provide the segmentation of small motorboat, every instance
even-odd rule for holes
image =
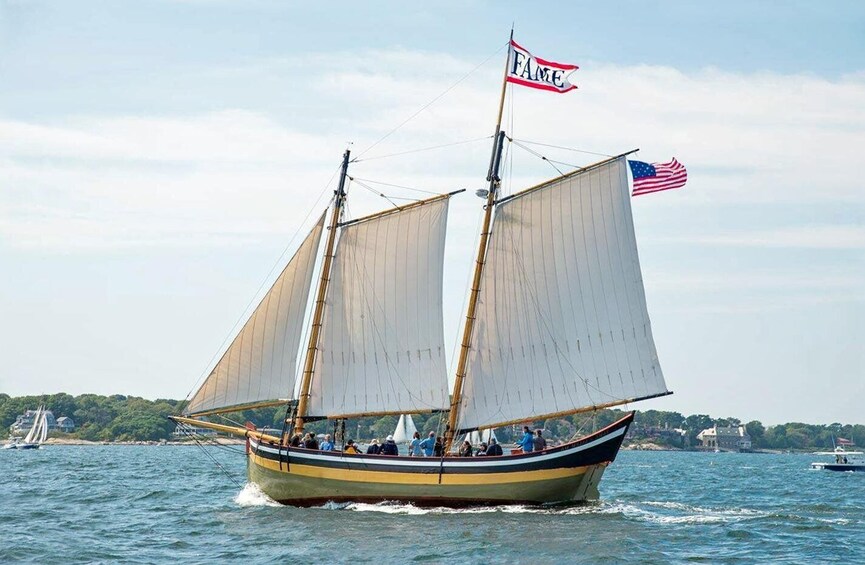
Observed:
[[[17,449],[19,445],[19,438],[11,438],[8,443],[6,443],[3,447],[3,449]]]
[[[815,462],[811,463],[811,468],[833,471],[865,471],[865,458],[863,458],[865,452],[859,451],[847,451],[840,446],[829,452],[818,452],[814,455],[834,456],[834,462]]]

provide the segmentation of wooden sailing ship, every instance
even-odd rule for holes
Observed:
[[[350,152],[343,154],[340,180],[332,201],[235,338],[176,421],[236,434],[248,438],[248,478],[277,502],[312,506],[328,501],[402,501],[438,505],[542,503],[595,499],[603,472],[615,458],[634,414],[587,436],[543,451],[494,457],[452,457],[453,439],[460,434],[596,410],[667,394],[649,322],[633,224],[625,153],[504,197],[498,193],[504,136],[501,126],[506,84],[503,80],[480,235],[453,388],[448,388],[442,315],[444,246],[450,193],[351,220],[343,220]],[[287,439],[313,420],[434,412],[447,413],[444,456],[418,457],[350,454],[291,447]],[[203,420],[213,414],[285,404],[291,411],[282,434],[276,435]],[[313,290],[314,270],[320,253],[320,274]],[[305,346],[301,347],[308,310],[310,320]]]

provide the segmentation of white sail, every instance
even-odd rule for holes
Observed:
[[[45,442],[47,438],[48,432],[48,426],[47,413],[43,411],[40,423],[41,427],[38,444],[41,444]]]
[[[245,324],[202,385],[191,398],[185,412],[191,414],[265,401],[291,398],[295,387],[296,367],[305,314],[316,257],[325,218],[324,213]]]
[[[413,207],[360,221],[343,228],[337,245],[310,394],[309,416],[318,416],[424,412],[446,408],[449,399],[443,338],[442,298],[444,246],[449,198],[440,198]]]
[[[24,443],[32,443],[36,439],[39,425],[43,410],[43,406],[39,406],[34,416],[33,423],[28,433],[24,439]]]
[[[502,202],[497,208],[483,274],[460,411],[459,429],[481,428],[551,416],[666,393],[666,386],[657,357],[647,311],[632,218],[625,157],[579,171]]]
[[[411,415],[401,414],[397,426],[393,434],[394,441],[397,443],[406,443],[410,442],[417,430],[412,418]]]
[[[488,444],[491,438],[495,438],[498,442],[498,439],[493,429],[485,429],[480,432],[476,430],[471,432],[467,435],[467,439],[469,440],[472,445],[478,445],[481,443],[486,443]]]

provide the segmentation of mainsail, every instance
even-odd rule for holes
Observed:
[[[448,194],[427,201],[344,224],[336,250],[310,393],[308,416],[319,417],[430,412],[446,408],[449,403],[443,333],[442,298],[444,248],[448,202]]]
[[[501,200],[496,209],[476,313],[477,318],[460,405],[459,430],[491,427],[617,404],[666,393],[666,387],[656,353],[645,300],[631,212],[625,157],[615,158]]]
[[[248,406],[260,402],[291,398],[295,387],[296,364],[315,261],[325,218],[323,214],[287,265],[196,393],[192,396],[185,412],[195,415],[232,407]]]

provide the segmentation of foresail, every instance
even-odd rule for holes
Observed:
[[[565,177],[500,203],[497,208],[480,289],[476,323],[461,402],[459,429],[468,430],[539,418],[666,393],[666,387],[658,360],[648,317],[631,212],[625,158],[622,157]]]
[[[184,413],[195,414],[272,400],[285,399],[292,397],[295,384],[297,358],[314,267],[325,218],[323,214],[214,368],[202,385],[191,398]]]
[[[443,409],[449,404],[443,334],[442,301],[443,267],[448,198],[443,196],[424,203],[344,226],[337,245],[310,394],[308,415],[326,417],[365,414],[426,412]]]

